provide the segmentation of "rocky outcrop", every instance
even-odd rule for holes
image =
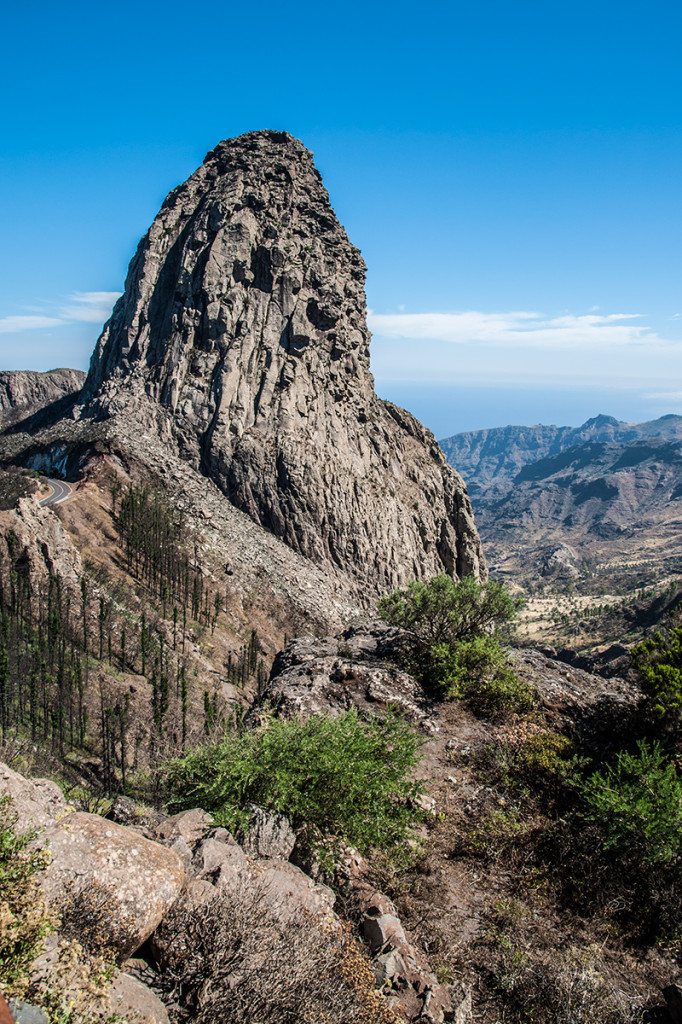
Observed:
[[[49,780],[28,780],[4,765],[0,765],[0,796],[7,795],[11,801],[18,828],[22,831],[38,830],[38,839],[49,851],[49,863],[42,877],[42,886],[48,903],[62,918],[82,913],[103,918],[100,927],[109,947],[125,957],[137,950],[158,925],[183,888],[186,879],[184,865],[176,853],[143,837],[135,831],[106,820],[97,815],[75,811],[66,801],[56,785]]]
[[[366,889],[356,895],[360,905],[362,930],[371,953],[376,976],[392,1005],[410,1020],[418,1020],[428,1024],[439,1024],[445,1019],[461,1024],[468,1024],[472,1019],[472,1006],[471,991],[460,985],[444,985],[438,981],[423,953],[407,936],[394,904],[383,893]]]
[[[511,662],[517,674],[535,690],[545,714],[553,726],[578,737],[585,747],[593,748],[602,755],[605,749],[618,749],[632,732],[640,713],[642,695],[640,690],[629,681],[616,677],[607,679],[554,658],[534,649],[520,649],[512,651]]]
[[[360,946],[337,911],[335,892],[292,862],[296,837],[286,818],[253,806],[249,828],[239,842],[201,809],[188,810],[156,822],[153,814],[126,827],[94,815],[76,812],[49,780],[29,780],[0,764],[0,795],[10,796],[18,830],[36,829],[36,842],[49,848],[51,861],[41,875],[42,889],[58,916],[60,933],[50,935],[31,969],[33,992],[38,995],[59,976],[80,997],[89,983],[75,961],[103,951],[120,965],[107,991],[100,988],[87,1020],[104,1022],[115,1012],[139,1024],[167,1024],[169,1020],[208,1024],[216,1020],[299,1020],[314,1024],[328,1013],[329,1019],[397,1024],[399,1020],[442,1024],[456,1005],[455,1019],[464,1024],[466,1004],[453,986],[440,985],[422,952],[413,944],[387,898],[359,884],[355,900],[368,945]],[[115,813],[130,818],[130,807],[120,803]],[[363,860],[350,850],[348,856],[356,870]],[[40,1013],[29,1005],[25,1013]],[[154,838],[142,836],[140,826]],[[64,972],[68,963],[76,973]]]
[[[132,261],[124,293],[98,343],[84,389],[80,415],[86,417],[121,416],[174,442],[184,457],[210,477],[235,506],[312,561],[342,568],[378,590],[437,573],[485,575],[485,566],[466,491],[459,476],[448,467],[432,435],[407,413],[377,398],[370,372],[363,261],[337,220],[309,151],[284,132],[255,132],[219,144],[186,183],[171,192]]]
[[[148,840],[131,830],[92,814],[77,812],[67,815],[44,834],[51,856],[51,861],[45,874],[43,887],[49,903],[62,913],[66,905],[69,914],[84,912],[103,913],[110,925],[109,945],[123,957],[132,955],[154,931],[183,888],[186,880],[185,866],[176,852]]]
[[[24,832],[43,829],[53,826],[59,818],[63,817],[69,810],[68,804],[57,784],[47,779],[27,779],[4,764],[0,762],[0,795],[8,796],[12,802],[12,808],[19,831]]]
[[[364,712],[380,713],[392,706],[427,732],[434,732],[437,727],[432,716],[433,709],[418,681],[398,667],[395,660],[402,642],[402,632],[379,622],[349,628],[338,636],[321,639],[302,638],[291,641],[275,659],[270,677],[250,709],[249,719],[253,720],[266,711],[274,711],[282,717],[308,716],[316,714],[335,715],[354,707]]]
[[[26,371],[0,371],[0,429],[17,423],[25,418],[66,397],[73,397],[81,388],[86,375],[80,371],[61,368],[44,372]]]

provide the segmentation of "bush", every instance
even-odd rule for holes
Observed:
[[[457,581],[442,573],[428,581],[412,581],[405,590],[397,590],[379,600],[379,613],[389,622],[410,632],[424,650],[432,650],[440,644],[452,644],[484,633],[512,621],[520,604],[512,598],[503,584],[493,581],[481,584],[472,575]]]
[[[667,760],[659,745],[640,741],[636,755],[622,751],[617,757],[615,764],[604,771],[597,771],[582,784],[586,819],[596,824],[601,833],[603,850],[614,855],[622,865],[638,871],[644,868],[654,871],[674,867],[682,858],[682,782],[674,765]]]
[[[470,676],[461,688],[461,693],[476,713],[491,719],[503,718],[512,714],[524,714],[531,710],[536,702],[535,692],[531,686],[519,678],[513,670],[506,666],[501,666],[492,671],[478,676]]]
[[[439,696],[464,697],[477,713],[491,717],[529,710],[535,700],[532,688],[518,678],[509,666],[506,652],[500,640],[519,607],[503,585],[494,581],[482,585],[471,576],[457,582],[447,575],[440,575],[427,582],[415,581],[404,590],[398,590],[379,600],[379,611],[386,621],[405,630],[408,636],[403,659],[406,668],[419,678],[424,686]]]
[[[28,988],[30,965],[43,949],[45,938],[54,930],[56,922],[48,911],[40,888],[38,876],[47,864],[47,856],[43,851],[29,848],[34,835],[16,832],[16,816],[11,809],[9,798],[1,798],[0,803],[0,991],[7,996],[22,997]]]
[[[408,779],[417,762],[420,740],[414,731],[397,715],[362,720],[355,709],[336,717],[314,716],[305,721],[270,720],[258,730],[228,733],[219,743],[208,744],[168,763],[166,778],[173,810],[200,806],[214,814],[217,821],[233,830],[245,827],[249,816],[248,806],[252,803],[287,816],[295,829],[305,826],[326,846],[330,840],[341,840],[367,853],[372,847],[387,849],[404,846],[419,815],[413,800],[421,791],[420,785]]]
[[[682,747],[682,625],[677,625],[663,633],[658,633],[638,646],[633,651],[633,663],[646,696],[649,715],[657,727],[657,732],[662,732],[678,748]]]
[[[243,879],[220,889],[219,895],[188,912],[178,903],[161,925],[160,933],[163,944],[161,981],[178,1007],[177,1020],[203,1024],[229,1020],[230,1024],[292,1024],[400,1024],[400,1020],[376,991],[373,973],[357,942],[342,932],[331,932],[313,924],[309,917],[293,914],[285,921],[272,905],[272,893]]]

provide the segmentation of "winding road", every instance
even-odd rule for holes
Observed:
[[[72,489],[70,485],[64,481],[48,478],[47,482],[52,489],[52,493],[39,501],[40,507],[51,507],[62,503],[68,499],[72,493]]]

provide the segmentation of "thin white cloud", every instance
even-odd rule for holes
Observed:
[[[516,311],[489,313],[474,310],[454,313],[427,312],[423,313],[369,314],[369,323],[373,332],[381,337],[420,340],[426,339],[456,344],[480,343],[504,346],[554,348],[607,347],[662,341],[650,327],[640,322],[642,315],[629,313],[566,315],[548,317],[535,311]]]
[[[45,329],[80,323],[103,324],[111,314],[112,308],[121,293],[108,291],[98,291],[94,292],[74,292],[69,296],[67,303],[55,310],[50,309],[44,313],[38,312],[39,307],[23,307],[31,309],[30,313],[0,317],[0,334],[11,334]]]
[[[61,318],[39,315],[11,315],[0,318],[0,334],[16,333],[57,326],[63,322]]]
[[[96,292],[76,292],[71,295],[69,303],[61,308],[60,313],[62,319],[71,322],[103,323],[110,316],[112,308],[121,293],[117,292],[98,291]]]

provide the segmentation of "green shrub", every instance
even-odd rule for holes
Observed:
[[[615,764],[604,771],[596,772],[583,782],[582,793],[585,804],[585,817],[600,829],[603,850],[614,855],[624,867],[631,867],[634,871],[668,869],[679,864],[682,858],[682,782],[673,763],[667,760],[658,743],[651,745],[641,741],[636,754],[622,752],[617,756]]]
[[[440,644],[452,644],[484,633],[511,621],[520,604],[512,598],[503,584],[493,581],[481,584],[472,575],[457,581],[442,573],[428,581],[412,581],[405,590],[397,590],[379,600],[379,612],[387,621],[408,631],[414,636],[423,650],[432,650]]]
[[[633,663],[646,696],[649,716],[655,723],[658,729],[678,747],[682,746],[682,625],[676,625],[664,633],[658,633],[633,649]]]
[[[45,938],[54,930],[56,923],[48,911],[40,888],[38,876],[48,862],[44,851],[30,848],[33,834],[16,832],[16,816],[12,810],[9,798],[0,798],[0,991],[7,996],[21,997],[29,985],[29,966],[42,950]]]
[[[501,666],[492,671],[477,676],[472,674],[462,686],[461,692],[471,708],[478,714],[491,719],[503,718],[511,714],[524,714],[531,710],[536,702],[535,692],[529,684],[519,678],[514,671],[507,666]]]
[[[509,666],[507,654],[500,640],[519,607],[503,585],[494,581],[482,584],[470,576],[456,582],[448,575],[440,575],[426,582],[414,581],[404,590],[398,590],[380,600],[379,611],[386,621],[405,630],[408,636],[403,655],[404,666],[420,679],[425,688],[439,696],[464,697],[477,713],[491,717],[528,711],[534,702],[534,690],[520,680]]]
[[[422,787],[408,778],[417,762],[420,740],[408,724],[393,714],[380,718],[361,719],[355,709],[335,718],[315,716],[305,721],[270,720],[258,730],[228,733],[220,742],[206,745],[170,762],[165,771],[172,809],[200,806],[213,813],[217,821],[233,830],[246,827],[249,816],[248,805],[255,804],[287,816],[296,830],[305,827],[323,846],[340,839],[366,853],[371,848],[387,849],[404,846],[419,815],[414,802]]]

